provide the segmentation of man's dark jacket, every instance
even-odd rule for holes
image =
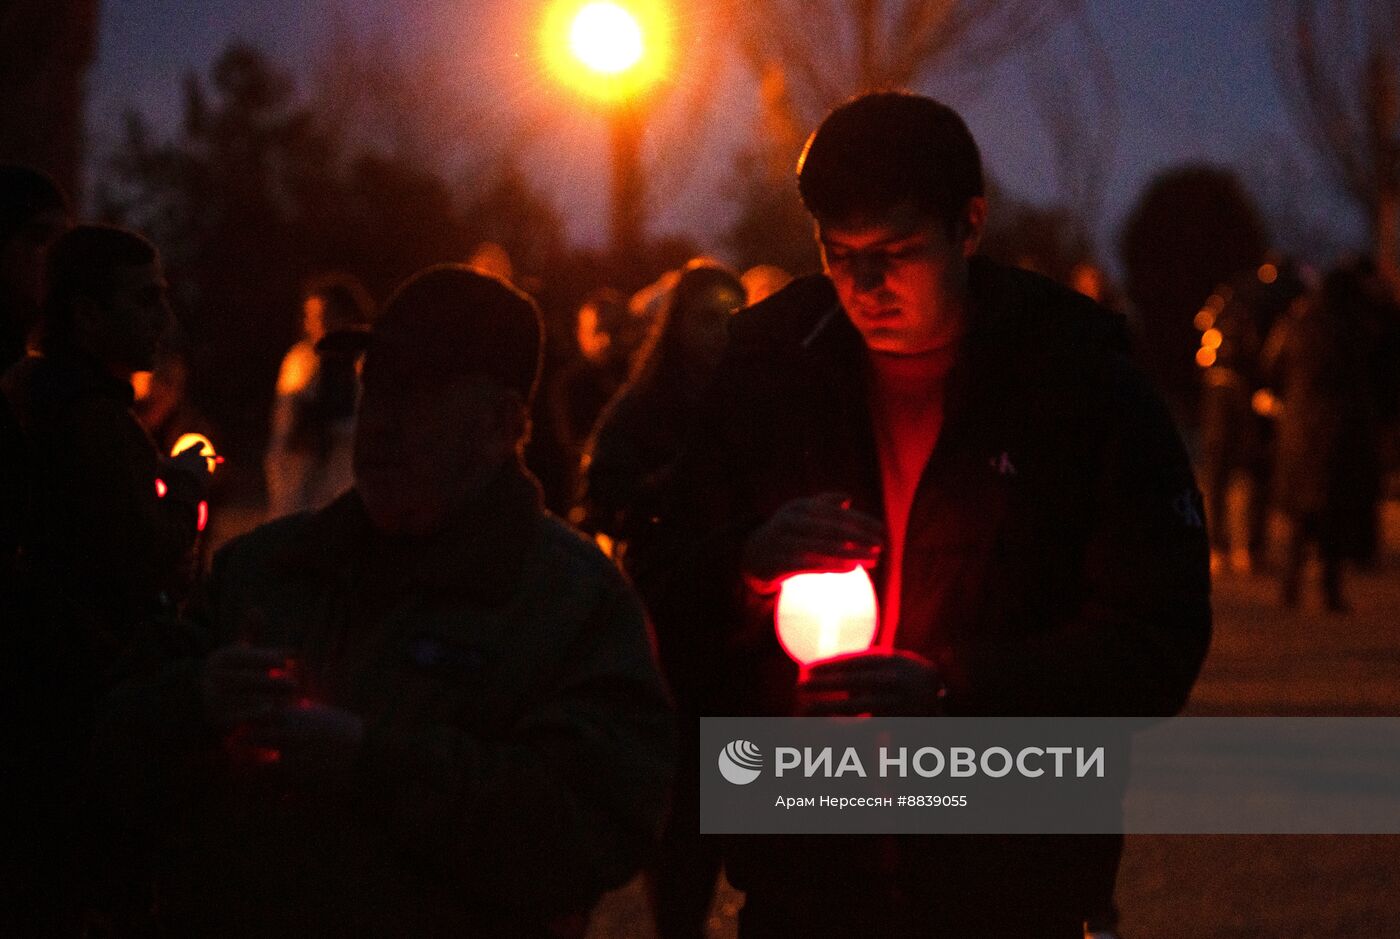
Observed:
[[[540,509],[537,485],[512,466],[441,532],[420,540],[377,535],[354,489],[319,512],[276,519],[219,551],[195,617],[193,657],[157,651],[114,696],[97,747],[134,829],[184,816],[160,864],[162,920],[173,936],[535,936],[580,917],[604,890],[620,885],[635,872],[660,820],[672,763],[671,717],[640,604],[621,576],[595,546]],[[349,778],[288,774],[221,758],[220,735],[204,723],[197,678],[202,654],[236,640],[295,651],[299,680],[309,696],[356,713],[366,725],[363,746]]]
[[[75,352],[59,351],[18,362],[4,377],[4,391],[22,436],[22,480],[27,504],[20,522],[21,575],[41,591],[63,600],[87,633],[100,662],[118,657],[139,621],[160,608],[162,595],[187,581],[186,560],[197,535],[196,507],[201,495],[199,482],[187,471],[164,460],[130,411],[133,399],[131,384],[106,374],[99,364]]]
[[[1210,631],[1208,551],[1199,497],[1185,452],[1164,407],[1126,356],[1120,319],[1043,277],[973,259],[970,322],[946,389],[944,426],[914,496],[905,541],[899,645],[934,661],[947,685],[946,711],[954,715],[1167,716],[1182,708],[1208,646]],[[743,540],[787,501],[830,491],[848,493],[856,509],[882,518],[881,477],[869,410],[864,346],[826,278],[812,276],[735,317],[728,354],[678,472],[670,513],[638,549],[637,577],[652,606],[664,657],[694,663],[678,680],[708,714],[790,715],[796,670],[774,638],[771,603],[745,592],[738,570]],[[735,840],[725,857],[730,880],[751,895],[810,909],[855,904],[924,903],[947,914],[944,923],[998,908],[1088,917],[1108,905],[1122,840],[1117,837],[985,837],[766,837]]]
[[[4,376],[0,421],[0,559],[0,723],[4,728],[0,774],[14,794],[2,819],[8,838],[0,859],[0,878],[13,890],[18,877],[55,896],[49,903],[66,904],[69,879],[59,872],[83,867],[82,877],[106,878],[99,865],[73,865],[76,842],[101,843],[105,838],[92,818],[79,815],[80,783],[96,709],[141,621],[163,609],[163,594],[180,583],[197,534],[198,480],[164,461],[131,413],[132,387],[73,350],[20,360]],[[157,475],[166,481],[166,497],[157,496]]]

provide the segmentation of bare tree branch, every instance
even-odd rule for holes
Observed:
[[[1076,233],[1090,247],[1102,210],[1103,198],[1114,157],[1120,125],[1118,90],[1113,68],[1093,20],[1081,11],[1071,21],[1072,33],[1040,49],[1029,58],[1031,92],[1051,142],[1061,202],[1082,230]]]
[[[834,104],[851,95],[871,88],[913,85],[934,70],[962,71],[982,69],[1045,31],[1079,8],[1081,0],[909,0],[894,4],[876,0],[794,3],[789,0],[722,0],[729,32],[738,39],[738,50],[757,75],[777,66],[789,77],[790,97],[802,123],[812,125]]]
[[[1282,0],[1274,7],[1275,68],[1297,126],[1341,187],[1368,215],[1378,266],[1400,286],[1400,54],[1400,10],[1392,0]]]

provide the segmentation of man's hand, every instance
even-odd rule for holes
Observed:
[[[933,716],[942,711],[943,685],[935,668],[928,660],[911,652],[896,650],[892,652],[865,652],[836,658],[812,665],[797,689],[797,716]]]
[[[299,687],[293,673],[294,664],[287,650],[253,647],[243,644],[223,646],[211,654],[204,665],[201,681],[201,693],[209,720],[217,729],[228,730],[244,723],[265,718],[279,708],[299,698]]]
[[[880,520],[850,508],[850,498],[839,493],[824,493],[815,497],[792,500],[782,505],[769,521],[755,531],[744,545],[742,568],[748,586],[760,593],[772,593],[784,577],[799,573],[849,571],[855,566],[872,566],[884,547],[885,531]]]
[[[197,479],[205,480],[213,475],[214,469],[210,458],[202,454],[203,442],[195,442],[169,458],[171,464],[184,470]]]
[[[206,498],[213,479],[212,458],[201,455],[201,444],[194,444],[182,450],[176,455],[162,459],[160,474],[168,486],[177,493],[182,500],[202,500]]]
[[[348,775],[359,753],[364,733],[363,720],[348,710],[303,698],[274,709],[263,718],[249,722],[245,743],[259,752],[277,754],[277,762],[296,775],[317,779],[343,778]]]
[[[227,749],[234,760],[276,765],[291,773],[319,778],[348,772],[359,751],[363,736],[363,721],[354,713],[308,698],[296,677],[296,663],[286,650],[235,644],[214,651],[205,664],[202,685],[203,698],[211,724],[228,734]]]

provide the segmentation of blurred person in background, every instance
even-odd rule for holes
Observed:
[[[633,377],[604,409],[584,451],[577,521],[589,534],[604,533],[619,548],[647,529],[692,416],[722,354],[730,315],[746,303],[742,283],[727,269],[706,262],[684,268],[646,345],[638,355]]]
[[[213,424],[195,404],[189,392],[189,361],[178,326],[158,351],[154,370],[135,373],[132,380],[134,392],[133,413],[160,453],[169,454],[188,445],[187,435],[200,435],[213,446],[220,436]],[[191,585],[207,565],[212,543],[219,537],[216,527],[224,518],[227,475],[219,471],[210,480],[206,524],[188,557],[188,580]]]
[[[1124,313],[1125,300],[1102,267],[1090,260],[1085,260],[1074,265],[1070,270],[1066,281],[1066,285],[1114,312]]]
[[[1364,323],[1359,319],[1362,285],[1355,272],[1339,268],[1327,274],[1318,292],[1295,300],[1270,333],[1264,353],[1262,369],[1278,414],[1274,503],[1289,522],[1289,539],[1280,597],[1286,607],[1299,605],[1309,552],[1315,547],[1321,563],[1324,601],[1328,610],[1342,613],[1350,609],[1343,591],[1343,564],[1364,557],[1374,542],[1375,502],[1381,494],[1375,412],[1364,344]]]
[[[268,497],[268,519],[323,507],[351,486],[352,480],[351,460],[355,410],[359,386],[356,354],[318,348],[318,343],[330,331],[368,328],[375,306],[360,281],[345,273],[323,274],[308,283],[303,303],[303,338],[287,352],[281,367],[272,411],[271,432],[264,462]]]
[[[508,252],[498,243],[488,241],[479,243],[470,254],[466,263],[468,267],[480,273],[495,277],[507,283],[515,283],[514,266]]]
[[[783,288],[794,278],[787,271],[774,265],[760,264],[750,268],[740,277],[746,292],[746,306],[751,306],[760,302]]]
[[[1248,573],[1267,557],[1267,525],[1274,454],[1274,432],[1267,396],[1263,395],[1262,355],[1270,330],[1305,289],[1293,264],[1272,260],[1255,270],[1244,271],[1217,289],[1197,315],[1196,325],[1203,334],[1196,361],[1202,369],[1201,423],[1201,481],[1206,499],[1208,528],[1212,546],[1211,569]],[[1228,510],[1231,485],[1242,476],[1247,488],[1243,517],[1237,525]],[[1243,541],[1235,536],[1242,529]]]
[[[1359,292],[1352,294],[1363,335],[1368,378],[1377,426],[1382,490],[1371,525],[1373,534],[1358,560],[1363,565],[1373,564],[1379,555],[1382,530],[1380,512],[1385,498],[1400,495],[1392,486],[1400,467],[1400,295],[1380,273],[1371,257],[1362,257],[1342,266],[1354,274],[1359,284]]]
[[[167,454],[184,434],[196,433],[212,439],[218,435],[210,422],[194,403],[188,394],[189,360],[178,338],[164,344],[157,354],[153,371],[136,373],[133,377],[134,398],[133,413],[159,449]]]
[[[569,493],[577,486],[577,468],[589,435],[602,411],[627,381],[637,352],[645,338],[645,323],[630,313],[626,298],[612,288],[601,288],[590,293],[581,304],[577,312],[575,337],[579,354],[556,374],[547,394],[551,425],[570,470]]]
[[[578,524],[586,532],[604,538],[623,568],[636,575],[628,561],[628,546],[647,535],[662,506],[674,463],[724,351],[729,319],[746,302],[743,284],[732,272],[707,260],[686,265],[673,287],[647,347],[639,355],[635,375],[603,412],[583,458]],[[716,839],[699,835],[698,699],[695,691],[701,679],[692,672],[697,663],[679,629],[656,628],[662,669],[675,697],[680,719],[680,760],[671,814],[663,835],[660,855],[649,872],[648,883],[658,936],[667,939],[703,936],[720,866],[720,849]],[[643,571],[634,579],[646,601],[647,577]]]

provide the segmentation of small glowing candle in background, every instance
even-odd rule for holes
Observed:
[[[212,443],[207,437],[196,433],[186,433],[179,437],[172,448],[171,453],[172,458],[191,448],[198,448],[199,455],[205,458],[209,475],[214,474],[217,465],[223,462],[223,458],[217,455]],[[209,520],[209,506],[207,500],[200,500],[197,505],[196,530],[202,533],[207,528]],[[156,479],[157,497],[164,498],[168,491],[168,486],[162,479]]]
[[[865,651],[875,640],[877,628],[877,607],[875,590],[865,568],[857,567],[850,572],[797,574],[784,580],[781,584],[776,613],[777,634],[784,651],[804,668],[811,663],[836,656]]]
[[[208,471],[212,476],[218,463],[222,462],[222,458],[218,457],[211,441],[203,435],[192,433],[187,433],[180,436],[172,448],[171,455],[176,456],[185,450],[195,446],[199,447],[199,454],[207,459]]]

